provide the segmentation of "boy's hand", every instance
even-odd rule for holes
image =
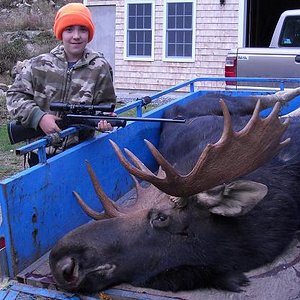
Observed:
[[[113,128],[110,123],[109,123],[105,120],[100,120],[96,129],[102,132],[111,131],[113,130]],[[109,114],[107,115],[109,116],[117,116],[116,113],[111,113]]]
[[[39,126],[46,135],[51,134],[56,132],[60,132],[61,130],[55,122],[62,119],[54,115],[48,114],[46,114],[40,119]]]

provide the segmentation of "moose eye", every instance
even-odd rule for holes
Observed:
[[[168,217],[167,216],[163,214],[159,214],[157,218],[158,220],[162,222],[167,220]]]
[[[170,220],[169,216],[161,212],[153,211],[149,214],[151,214],[150,219],[150,223],[152,227],[161,228],[167,226],[169,224],[169,220]]]

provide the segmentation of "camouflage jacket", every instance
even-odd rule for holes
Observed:
[[[89,104],[115,103],[116,99],[112,79],[112,71],[110,66],[102,54],[98,53],[86,48],[83,57],[73,67],[69,68],[64,54],[63,45],[55,47],[50,53],[40,55],[29,60],[25,65],[21,71],[16,77],[14,82],[7,92],[7,105],[8,111],[12,119],[19,120],[24,127],[31,127],[36,129],[42,116],[47,112],[54,113],[49,111],[49,106],[50,102],[57,101],[76,104],[82,103]]]

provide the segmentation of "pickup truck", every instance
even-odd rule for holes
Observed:
[[[213,289],[186,291],[174,293],[135,287],[125,284],[115,286],[97,294],[85,295],[64,292],[55,285],[50,270],[48,260],[49,251],[59,238],[71,230],[90,220],[73,198],[72,190],[80,191],[86,196],[85,200],[95,209],[100,211],[101,207],[92,190],[92,186],[85,167],[84,160],[90,161],[97,175],[101,180],[102,187],[112,199],[122,203],[135,195],[134,183],[129,175],[119,162],[109,143],[109,138],[115,141],[123,148],[135,148],[140,159],[152,170],[157,170],[157,163],[146,146],[144,139],[150,140],[157,147],[160,136],[160,122],[130,122],[124,127],[106,134],[99,135],[46,160],[45,148],[49,141],[46,137],[19,148],[15,152],[22,155],[34,149],[38,151],[40,163],[3,180],[0,180],[0,299],[9,300],[109,300],[172,300],[181,299],[185,300],[202,299],[210,300],[225,299],[243,300],[247,298],[280,300],[285,299],[299,299],[300,291],[300,232],[285,253],[273,263],[251,271],[246,275],[251,279],[251,283],[243,292],[235,294]],[[197,78],[181,83],[148,97],[154,102],[164,95],[177,92],[184,88],[186,92],[180,92],[180,96],[168,103],[143,113],[143,99],[139,99],[115,110],[118,115],[125,112],[135,110],[138,117],[162,118],[165,110],[175,105],[186,105],[191,101],[207,94],[210,90],[195,89],[195,85],[211,81],[223,81],[225,78]],[[274,93],[270,91],[228,91],[222,89],[214,91],[220,98],[227,95],[239,98],[264,95]],[[283,115],[300,107],[300,95],[282,109]],[[73,133],[76,128],[70,127],[59,134],[64,136]]]
[[[225,77],[233,77],[246,78],[241,81],[236,81],[232,78],[226,82],[226,89],[254,89],[261,88],[272,89],[279,84],[275,82],[281,82],[288,78],[289,84],[284,86],[291,88],[299,86],[290,78],[299,78],[300,72],[300,9],[288,10],[282,13],[275,28],[269,48],[248,47],[244,48],[235,48],[230,50],[226,58],[225,67]],[[257,78],[264,78],[271,79],[259,83],[247,82],[248,77]]]

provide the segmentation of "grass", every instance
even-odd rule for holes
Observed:
[[[6,124],[2,124],[1,126],[0,124],[0,149],[1,161],[0,176],[0,180],[10,176],[23,169],[23,157],[20,157],[15,154],[15,149],[20,146],[19,144],[13,145],[11,145],[7,134],[7,126]]]
[[[0,151],[8,151],[12,150],[12,145],[10,145],[10,144],[7,132],[7,126],[5,125],[1,125],[0,128]]]
[[[15,149],[20,146],[20,144],[12,145],[11,146],[7,132],[7,124],[8,120],[6,108],[5,103],[5,97],[0,96],[0,180],[8,177],[14,174],[23,169],[23,157],[20,157],[15,154]]]

